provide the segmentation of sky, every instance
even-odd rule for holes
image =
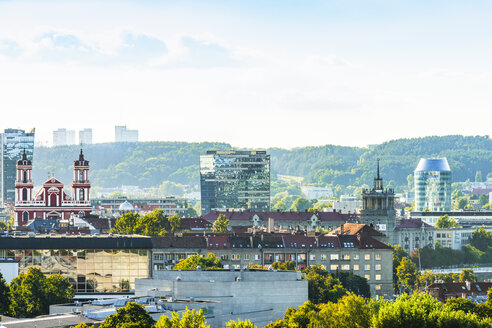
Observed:
[[[52,143],[52,130],[63,128],[77,130],[92,127],[94,142],[114,141],[114,125],[123,125],[139,131],[141,141],[221,141],[239,147],[261,148],[272,147],[288,148],[329,144],[363,146],[395,139],[449,134],[490,135],[492,128],[492,1],[352,0],[315,1],[303,0],[163,1],[151,0],[129,1],[66,1],[50,0],[18,1],[0,0],[0,128],[36,128],[36,140]]]

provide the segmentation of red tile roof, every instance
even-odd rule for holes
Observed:
[[[416,229],[424,227],[425,228],[432,228],[434,227],[424,222],[420,219],[414,218],[416,219],[407,219],[399,220],[397,221],[395,229]]]
[[[247,221],[252,220],[253,216],[256,215],[263,221],[268,221],[268,218],[272,218],[276,221],[309,221],[314,214],[320,221],[328,222],[327,221],[339,222],[356,221],[358,220],[358,214],[343,214],[336,212],[278,212],[274,211],[270,212],[234,211],[213,211],[203,216],[203,218],[211,222],[215,221],[219,215],[223,214],[231,221]]]

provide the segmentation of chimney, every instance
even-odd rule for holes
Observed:
[[[268,227],[267,232],[270,233],[274,231],[274,219],[272,218],[268,218]]]
[[[471,291],[471,281],[467,281],[465,282],[466,286],[466,289],[469,291]]]

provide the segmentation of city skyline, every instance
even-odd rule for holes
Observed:
[[[238,1],[233,3],[188,1],[179,3],[146,1],[90,2],[52,0],[41,3],[32,1],[0,1],[0,85],[2,89],[0,107],[6,109],[0,128],[36,126],[38,140],[50,140],[51,131],[59,127],[75,130],[85,127],[93,127],[96,143],[112,140],[113,127],[127,122],[140,132],[141,141],[224,141],[238,147],[291,147],[329,144],[363,146],[393,139],[433,135],[486,135],[490,133],[488,122],[492,103],[488,96],[492,81],[490,37],[485,33],[492,25],[486,14],[492,8],[492,4],[481,1],[445,1],[398,3],[379,1],[374,3],[325,1],[259,3]],[[237,121],[247,128],[238,130]],[[24,113],[22,122],[18,117],[19,112]]]

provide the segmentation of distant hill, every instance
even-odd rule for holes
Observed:
[[[271,156],[272,179],[279,174],[305,177],[304,182],[322,185],[354,185],[371,184],[375,171],[376,159],[380,157],[382,176],[394,187],[407,185],[407,176],[412,173],[421,157],[447,157],[452,170],[454,181],[474,180],[476,171],[482,171],[484,178],[492,169],[492,140],[487,136],[468,137],[460,136],[443,136],[392,140],[370,149],[329,145],[316,147],[303,147],[290,150],[278,148],[266,149]],[[199,155],[211,149],[224,150],[233,148],[230,144],[207,142],[198,143],[176,142],[141,142],[139,143],[108,143],[83,146],[86,157],[91,163],[91,178],[93,185],[104,187],[127,185],[137,185],[143,187],[158,186],[164,181],[193,185],[199,184]],[[64,146],[49,148],[41,147],[34,150],[34,178],[37,185],[49,172],[53,172],[67,184],[72,180],[72,163],[78,156],[79,146]]]

